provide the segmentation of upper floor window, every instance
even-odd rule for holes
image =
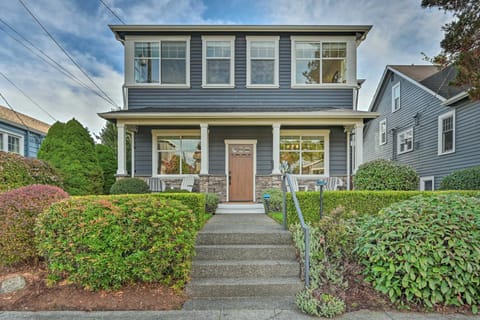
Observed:
[[[0,131],[0,151],[11,152],[23,155],[23,151],[24,147],[23,142],[23,137],[12,134],[11,133],[2,131],[1,133]]]
[[[383,119],[383,120],[379,122],[379,144],[382,145],[386,144],[387,138],[387,126],[386,119]]]
[[[445,154],[455,152],[455,110],[446,113],[438,117],[438,155]]]
[[[247,43],[247,87],[278,87],[278,71],[279,67],[278,48],[279,37],[246,37]]]
[[[234,46],[235,38],[232,36],[202,36],[203,44],[203,55],[202,53],[203,61],[202,63],[203,67],[203,87],[234,87]]]
[[[294,40],[292,46],[292,79],[293,85],[308,85],[331,84],[343,84],[347,83],[347,42],[321,41],[306,41]]]
[[[398,154],[400,154],[408,152],[413,150],[413,139],[414,137],[413,128],[410,128],[398,133],[397,140],[397,148]]]
[[[392,112],[394,112],[400,109],[400,83],[396,83],[392,88]]]

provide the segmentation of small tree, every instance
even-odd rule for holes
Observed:
[[[112,185],[115,183],[115,176],[117,164],[116,161],[116,157],[114,151],[109,147],[105,145],[101,144],[97,144],[95,147],[96,154],[100,165],[103,171],[103,178],[104,182],[103,187],[103,193],[108,194]]]
[[[72,195],[101,194],[103,189],[103,173],[98,161],[95,151],[94,142],[87,129],[82,126],[77,120],[73,119],[66,123],[56,122],[50,129],[38,152],[38,158],[47,161],[61,172],[64,178],[64,187],[67,192]]]

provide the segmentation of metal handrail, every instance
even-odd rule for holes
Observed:
[[[290,174],[284,174],[282,178],[283,205],[283,225],[284,229],[287,229],[286,201],[287,183],[290,187],[291,194],[300,223],[304,233],[305,249],[305,286],[308,287],[310,282],[309,276],[310,270],[310,258],[309,247],[310,239],[309,230],[307,225],[304,220],[303,214],[301,209],[292,183],[292,179]]]

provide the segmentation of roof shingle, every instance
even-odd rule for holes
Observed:
[[[31,130],[46,134],[51,126],[46,123],[26,115],[18,112],[15,112],[6,107],[0,105],[0,121],[2,120],[19,125],[21,127],[26,127]]]

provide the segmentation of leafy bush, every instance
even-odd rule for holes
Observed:
[[[419,178],[415,170],[408,166],[387,160],[375,160],[361,165],[354,176],[354,185],[356,190],[418,190]]]
[[[62,185],[62,179],[58,171],[45,162],[37,159],[26,158],[17,154],[0,151],[0,192],[6,191],[29,185],[40,184],[51,185],[61,187]]]
[[[167,193],[161,192],[152,194],[163,199],[170,200],[177,200],[188,207],[200,222],[198,226],[201,227],[205,221],[206,217],[205,216],[205,195],[200,193]]]
[[[144,180],[137,178],[123,178],[116,181],[112,186],[110,190],[110,194],[140,194],[151,193],[148,185]]]
[[[270,189],[265,189],[262,194],[262,199],[265,194],[269,194],[270,195],[269,204],[269,210],[272,211],[276,212],[280,212],[282,211],[283,201],[283,194],[281,188],[268,188]]]
[[[218,207],[219,199],[218,195],[213,193],[205,193],[205,209],[206,213],[215,214],[217,207]]]
[[[395,204],[382,210],[380,214],[362,224],[361,233],[357,240],[356,251],[365,267],[366,280],[371,282],[377,290],[389,295],[392,302],[403,303],[407,302],[424,305],[431,308],[435,305],[478,305],[480,301],[480,200],[452,194],[439,194],[428,197],[420,196]]]
[[[115,177],[117,166],[116,156],[114,150],[107,146],[98,143],[95,147],[96,154],[101,168],[103,172],[103,193],[107,195],[110,191],[111,187],[116,181]]]
[[[344,301],[334,296],[327,294],[321,294],[318,298],[314,296],[314,292],[310,289],[304,289],[296,295],[296,303],[300,310],[305,313],[316,316],[331,318],[336,316],[345,312],[346,307]]]
[[[50,128],[46,137],[42,143],[38,153],[38,158],[48,162],[60,171],[64,179],[64,188],[69,194],[74,195],[101,194],[103,190],[103,173],[98,161],[95,151],[94,142],[89,133],[77,120],[73,119],[65,123],[57,122]]]
[[[462,170],[456,171],[447,176],[442,180],[440,185],[440,189],[447,190],[480,190],[480,166],[476,166],[478,167],[474,167]]]
[[[36,217],[52,204],[64,198],[68,197],[68,194],[59,188],[54,186],[40,185],[32,185],[13,190],[0,194],[0,265],[11,265],[30,260],[37,257],[36,247],[34,241],[34,234],[33,229]]]
[[[77,197],[56,204],[39,216],[36,232],[40,251],[48,261],[49,279],[55,281],[63,278],[92,290],[103,289],[115,289],[126,283],[139,281],[146,282],[158,282],[179,288],[183,286],[189,275],[197,227],[195,216],[187,206],[171,199],[163,199],[155,194],[135,195]]]

